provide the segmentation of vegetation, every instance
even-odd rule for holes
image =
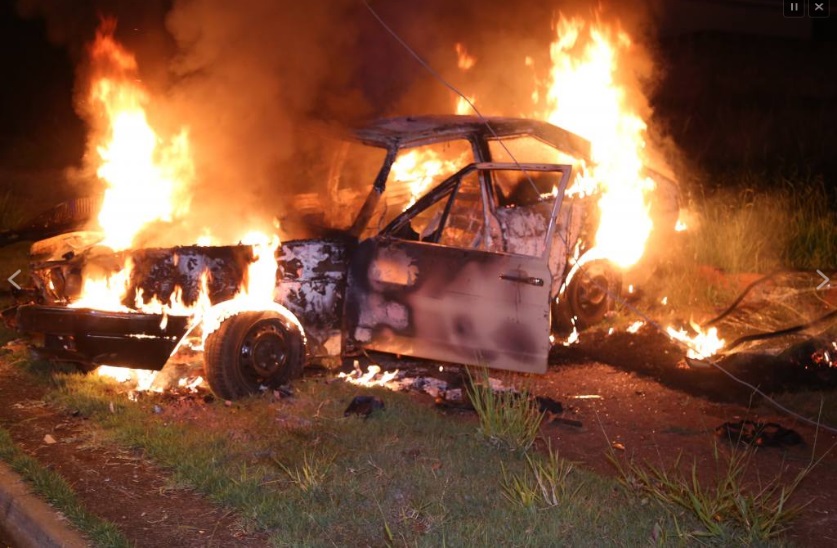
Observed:
[[[833,199],[821,178],[808,178],[797,176],[778,176],[766,183],[767,177],[750,172],[728,181],[723,181],[714,191],[704,191],[694,198],[694,209],[699,223],[687,238],[687,248],[698,264],[710,265],[727,272],[767,272],[776,268],[812,270],[837,268],[837,213],[831,206]]]
[[[775,538],[785,531],[805,505],[790,504],[790,499],[803,479],[809,475],[815,464],[810,465],[788,481],[780,473],[765,482],[748,474],[756,449],[750,446],[743,450],[733,447],[729,453],[723,453],[716,444],[714,455],[717,473],[713,479],[699,478],[695,462],[687,473],[682,470],[680,457],[671,468],[630,461],[624,463],[612,450],[607,457],[618,471],[622,482],[629,490],[650,496],[671,512],[673,507],[682,507],[698,520],[703,528],[693,533],[697,538],[706,538],[724,544],[751,545]]]
[[[495,390],[491,387],[487,370],[483,368],[477,380],[469,373],[468,396],[480,419],[479,433],[492,444],[508,450],[523,453],[531,447],[539,433],[544,414],[538,410],[537,404],[525,393],[521,393],[511,390]]]
[[[517,454],[487,443],[469,418],[453,420],[403,394],[311,380],[298,383],[293,399],[274,401],[268,395],[226,405],[222,402],[201,405],[199,423],[193,425],[188,412],[177,414],[161,397],[149,395],[133,403],[111,382],[72,374],[60,376],[54,402],[95,419],[107,441],[141,448],[151,458],[171,470],[175,484],[193,487],[242,516],[251,527],[272,532],[274,545],[324,544],[485,545],[502,541],[514,545],[552,545],[557,537],[569,545],[643,544],[655,528],[675,535],[675,521],[658,508],[628,504],[632,495],[615,491],[615,482],[582,470],[559,458],[556,452]],[[366,419],[343,416],[343,410],[360,389],[383,398],[387,408]],[[511,502],[531,496],[532,503]],[[151,411],[154,404],[164,409],[161,414]]]
[[[40,465],[37,460],[27,455],[16,446],[6,430],[0,428],[0,458],[6,462],[33,487],[33,491],[48,501],[61,512],[81,531],[88,537],[95,546],[108,547],[121,547],[129,545],[116,526],[87,512],[78,500],[72,488],[60,475]]]

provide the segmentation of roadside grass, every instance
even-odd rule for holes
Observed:
[[[88,513],[78,500],[72,488],[61,475],[44,467],[34,458],[27,455],[15,445],[8,432],[0,427],[0,458],[31,485],[35,493],[46,500],[55,508],[66,516],[95,546],[108,547],[126,547],[130,544],[114,524]]]
[[[691,253],[698,264],[712,265],[726,272],[754,272],[765,273],[778,267],[805,270],[837,268],[837,214],[832,206],[835,200],[822,178],[798,173],[767,175],[751,171],[727,176],[724,181],[715,181],[718,187],[711,191],[702,190],[693,200],[694,212],[700,220],[687,241],[686,252]]]
[[[536,404],[526,391],[518,392],[511,390],[500,391],[492,389],[487,368],[480,368],[476,378],[468,368],[467,395],[477,414],[480,424],[478,432],[493,445],[512,452],[524,453],[532,447],[539,433],[545,413],[539,411]]]
[[[829,271],[837,268],[837,198],[821,178],[796,174],[784,175],[766,175],[751,171],[713,179],[714,187],[710,188],[705,184],[683,205],[687,230],[673,234],[669,240],[657,244],[650,266],[654,271],[641,286],[645,296],[637,305],[660,319],[672,319],[693,316],[697,321],[718,311],[730,303],[753,277],[780,269],[813,271],[817,269]],[[666,305],[660,305],[661,298],[666,296]]]
[[[200,405],[198,421],[169,410],[165,398],[150,395],[131,402],[120,387],[106,380],[61,374],[54,402],[96,420],[108,440],[142,449],[148,457],[170,469],[175,483],[196,488],[218,503],[238,512],[250,527],[271,532],[273,545],[486,545],[501,542],[510,545],[553,545],[557,540],[566,545],[645,544],[654,533],[677,537],[675,514],[650,505],[631,504],[633,496],[617,488],[617,482],[580,469],[558,458],[556,452],[523,454],[498,449],[478,434],[476,421],[447,416],[403,394],[313,379],[298,382],[294,398],[276,401],[267,396],[238,401],[229,406],[221,402]],[[347,403],[360,392],[382,397],[387,407],[366,419],[342,416]],[[529,505],[512,502],[515,491],[535,491],[535,501]],[[162,414],[151,411],[154,404],[163,408]]]
[[[752,462],[756,449],[749,446],[743,449],[734,446],[728,453],[716,445],[714,450],[715,478],[699,478],[696,463],[685,471],[681,461],[682,454],[671,467],[666,467],[620,459],[611,449],[608,454],[608,459],[618,472],[621,483],[630,491],[652,498],[670,511],[674,506],[684,509],[701,523],[701,529],[689,532],[697,539],[703,539],[726,545],[760,545],[780,537],[808,503],[790,502],[800,484],[811,472],[817,463],[812,462],[791,479],[784,478],[783,469],[767,480],[752,472]],[[679,523],[677,529],[682,534]]]

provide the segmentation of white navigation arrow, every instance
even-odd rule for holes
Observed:
[[[817,274],[822,277],[824,281],[819,284],[816,289],[820,290],[830,285],[831,279],[822,272],[820,270],[816,270]]]
[[[21,273],[21,269],[19,269],[13,273],[7,280],[15,289],[20,290],[21,288],[14,280],[15,277]]]

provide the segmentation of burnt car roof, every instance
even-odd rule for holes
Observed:
[[[427,115],[378,119],[354,131],[355,137],[363,143],[374,146],[387,148],[395,146],[408,147],[423,145],[459,138],[477,138],[485,140],[526,135],[534,136],[574,156],[586,159],[590,159],[590,142],[575,134],[546,122],[524,118],[502,117],[484,117],[457,115]]]

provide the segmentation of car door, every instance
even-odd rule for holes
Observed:
[[[545,372],[550,342],[550,272],[547,264],[550,240],[569,175],[570,166],[479,164],[468,166],[438,186],[386,227],[380,234],[360,243],[350,264],[344,328],[349,346],[452,362],[474,364],[522,372]],[[543,213],[541,226],[530,235],[542,243],[527,247],[531,253],[508,252],[504,229],[497,217],[488,182],[491,176],[511,173],[530,182],[534,176],[551,181],[551,191],[537,194],[535,206]]]

